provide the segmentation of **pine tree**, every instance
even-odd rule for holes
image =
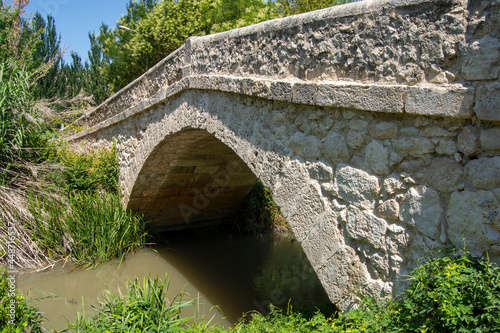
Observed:
[[[90,49],[88,53],[89,63],[86,63],[86,68],[84,89],[85,93],[94,96],[94,104],[99,104],[109,97],[110,93],[106,80],[103,74],[104,67],[109,64],[109,60],[103,52],[96,35],[89,33]],[[107,26],[104,23],[101,27],[102,32],[108,30]]]

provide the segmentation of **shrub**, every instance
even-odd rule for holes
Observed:
[[[92,152],[87,154],[81,154],[68,149],[62,150],[59,154],[61,161],[65,167],[64,174],[65,186],[68,191],[82,191],[89,192],[101,189],[118,194],[118,184],[119,168],[117,159],[115,145],[111,150],[102,149],[96,152]]]
[[[458,253],[454,252],[443,257],[433,258],[413,270],[409,277],[411,284],[409,289],[400,298],[384,303],[375,304],[372,300],[366,299],[360,309],[351,311],[340,316],[335,323],[336,332],[343,332],[347,330],[354,332],[366,331],[377,332],[500,332],[500,269],[495,264],[491,264],[487,258],[476,259],[467,253]]]
[[[298,312],[294,312],[291,307],[285,312],[276,308],[271,307],[270,312],[267,316],[257,313],[252,313],[249,321],[244,320],[237,324],[233,331],[240,333],[267,332],[289,333],[304,332],[329,332],[331,328],[332,318],[325,318],[325,316],[318,311],[312,318],[307,318]]]

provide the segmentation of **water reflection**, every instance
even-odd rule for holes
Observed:
[[[45,314],[49,325],[44,326],[56,329],[66,328],[65,320],[74,321],[84,305],[86,314],[93,313],[89,305],[97,305],[107,287],[113,291],[124,290],[126,281],[137,278],[142,279],[149,275],[163,278],[166,273],[170,282],[169,295],[171,299],[183,289],[195,299],[199,294],[201,316],[208,318],[214,316],[214,322],[229,326],[239,320],[242,314],[251,310],[267,311],[270,302],[281,307],[286,307],[291,297],[294,308],[310,308],[329,301],[298,242],[285,235],[270,234],[262,236],[236,236],[225,233],[186,233],[164,234],[162,244],[154,247],[154,250],[144,250],[130,256],[120,265],[116,261],[88,270],[69,268],[60,268],[46,272],[19,275],[18,287],[25,292],[30,291],[32,298],[46,298],[35,303]],[[185,314],[193,315],[192,311]]]

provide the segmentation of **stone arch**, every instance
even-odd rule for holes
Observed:
[[[137,177],[128,201],[127,208],[136,211],[143,211],[148,219],[152,221],[151,226],[157,230],[190,227],[194,225],[218,223],[229,219],[236,215],[238,208],[257,181],[257,178],[242,159],[230,148],[206,130],[187,127],[178,132],[166,136],[153,150],[146,159]]]

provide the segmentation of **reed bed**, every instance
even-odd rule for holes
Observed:
[[[121,257],[128,252],[136,250],[145,246],[146,242],[145,222],[141,215],[127,212],[122,208],[119,195],[102,191],[89,193],[79,192],[73,193],[63,200],[45,197],[41,198],[34,196],[30,197],[30,210],[33,216],[34,232],[37,236],[37,246],[44,248],[51,258],[73,261],[81,265],[91,265],[117,257]]]

